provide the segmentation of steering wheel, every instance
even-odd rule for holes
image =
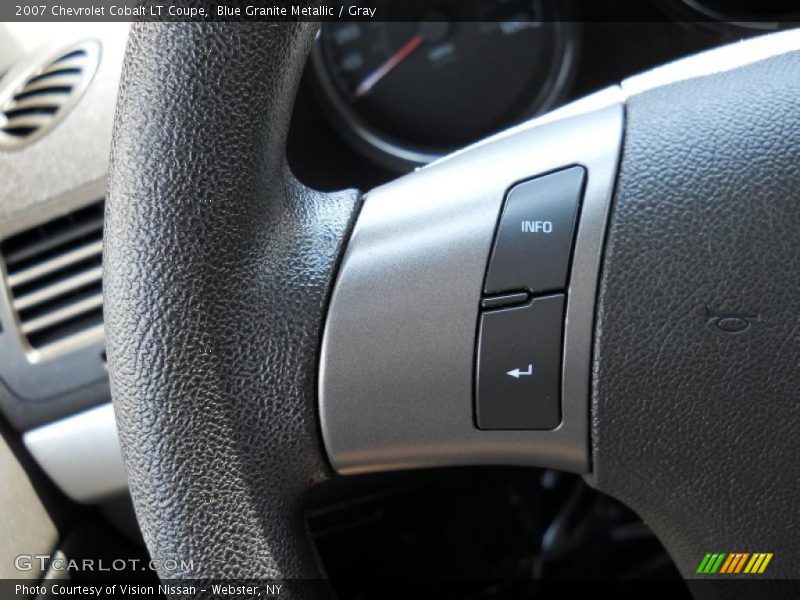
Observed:
[[[307,492],[328,478],[363,472],[453,465],[524,464],[573,471],[638,512],[660,538],[685,577],[710,577],[699,565],[707,553],[772,554],[765,577],[800,576],[800,401],[800,251],[800,34],[788,31],[740,43],[656,69],[477,144],[369,192],[320,193],[305,187],[291,176],[284,151],[295,93],[315,31],[313,23],[243,24],[135,24],[127,52],[116,120],[105,232],[105,313],[113,399],[136,513],[153,558],[190,560],[162,577],[249,579],[322,577],[303,517]]]

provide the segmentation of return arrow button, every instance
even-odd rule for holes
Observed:
[[[476,424],[479,429],[495,430],[554,429],[561,421],[560,400],[564,294],[555,294],[532,299],[527,304],[482,312],[480,319],[476,362],[475,397]]]
[[[517,379],[521,377],[527,376],[531,376],[533,373],[533,365],[529,364],[526,371],[522,371],[518,368],[512,370],[507,372],[508,375]]]

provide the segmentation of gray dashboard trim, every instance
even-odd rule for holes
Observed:
[[[26,432],[23,437],[24,445],[45,472],[67,496],[80,503],[93,503],[125,490],[128,485],[120,448],[113,406],[108,403]]]

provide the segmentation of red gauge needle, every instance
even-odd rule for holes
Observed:
[[[424,40],[423,35],[419,34],[412,38],[380,66],[363,79],[356,88],[354,93],[357,98],[364,96],[384,77],[421,45]]]

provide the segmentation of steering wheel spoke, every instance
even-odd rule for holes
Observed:
[[[322,349],[319,394],[322,429],[331,464],[342,474],[408,468],[485,464],[529,464],[587,473],[590,469],[588,430],[590,362],[595,291],[606,222],[615,180],[623,130],[623,106],[620,88],[611,88],[564,110],[494,137],[368,193],[341,266],[328,313]]]

